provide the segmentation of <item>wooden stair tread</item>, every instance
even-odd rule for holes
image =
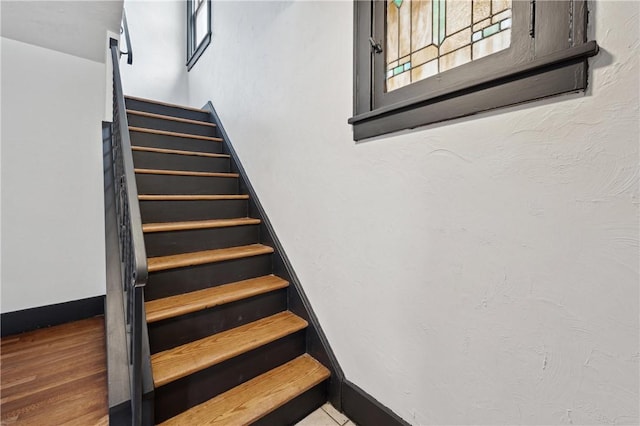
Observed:
[[[169,103],[150,99],[139,97],[124,95],[125,99],[137,100],[138,101],[152,103],[165,106],[172,107],[199,112],[208,112],[198,108]]]
[[[137,115],[147,117],[179,122],[192,124],[201,125],[209,127],[216,127],[216,124],[204,121],[183,118],[165,115],[135,110],[126,109],[127,114]]]
[[[152,355],[151,359],[154,383],[156,388],[232,358],[279,339],[307,327],[308,323],[303,319],[288,311],[286,311],[228,330]]]
[[[178,201],[201,200],[244,200],[249,199],[249,195],[245,194],[217,195],[180,195],[143,195],[138,195],[139,201]]]
[[[235,218],[233,219],[216,219],[192,221],[174,222],[151,223],[143,224],[143,232],[146,233],[176,231],[186,230],[203,229],[227,227],[250,225],[252,225],[261,223],[260,219],[250,218]]]
[[[156,153],[171,154],[191,156],[195,156],[215,158],[230,158],[229,154],[221,154],[201,152],[170,149],[159,148],[140,146],[132,146],[132,151],[152,152]]]
[[[250,245],[240,246],[221,249],[217,249],[188,253],[148,258],[148,272],[154,272],[169,269],[224,261],[272,253],[275,250],[271,247],[260,244],[252,244]]]
[[[148,323],[155,322],[233,302],[288,287],[289,283],[281,278],[274,275],[265,276],[231,283],[210,288],[150,301],[145,303],[146,317]]]
[[[138,174],[153,174],[162,175],[185,176],[190,176],[213,177],[220,177],[235,178],[239,177],[239,174],[235,173],[206,172],[188,171],[173,170],[153,169],[145,169],[135,168],[134,172]]]
[[[146,133],[178,137],[205,140],[216,142],[222,142],[221,138],[205,136],[183,133],[161,130],[137,127],[133,126],[129,126],[129,131],[139,132]]]
[[[195,425],[248,425],[260,419],[305,392],[329,378],[330,374],[329,370],[308,354],[304,354],[293,360],[244,383],[210,400],[196,406],[168,420],[161,424],[166,426]]]

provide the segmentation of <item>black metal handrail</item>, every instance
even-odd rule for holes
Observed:
[[[117,41],[111,39],[111,48],[113,68],[113,109],[112,142],[113,170],[120,249],[120,258],[122,266],[122,279],[128,340],[127,338],[130,369],[132,425],[140,425],[142,421],[142,353],[144,318],[143,320],[144,304],[143,290],[148,278],[147,260],[138,201],[138,197],[125,103],[121,82],[119,63],[120,52]]]
[[[124,36],[126,43],[127,47],[127,51],[119,51],[119,56],[127,55],[127,64],[132,65],[133,59],[133,51],[131,43],[130,36],[126,15],[126,11],[123,9],[121,28],[120,32]]]

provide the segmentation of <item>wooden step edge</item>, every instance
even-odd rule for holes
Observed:
[[[265,276],[226,284],[210,288],[154,300],[145,303],[145,307],[147,323],[152,323],[199,311],[234,302],[270,292],[288,287],[288,281],[274,275]]]
[[[168,131],[145,128],[133,126],[129,126],[129,132],[139,132],[153,134],[186,138],[193,139],[204,140],[216,142],[222,142],[221,138],[205,136],[183,133]]]
[[[274,315],[185,344],[152,355],[151,360],[154,383],[156,388],[258,348],[301,330],[305,329],[308,325],[307,321],[288,311],[284,311]]]
[[[165,232],[189,230],[204,229],[218,228],[253,225],[261,224],[261,219],[249,218],[234,218],[232,219],[216,219],[192,221],[173,222],[151,223],[143,224],[143,233]]]
[[[151,169],[143,169],[135,168],[134,171],[137,174],[149,174],[162,175],[185,176],[215,177],[234,178],[238,178],[240,174],[236,173],[231,173],[209,172],[185,171],[173,170]]]
[[[233,247],[229,248],[208,250],[190,253],[185,253],[173,255],[148,258],[148,270],[150,273],[164,270],[219,262],[273,253],[274,248],[260,244],[252,244],[250,245]]]
[[[139,97],[124,95],[125,99],[130,99],[136,101],[151,103],[166,106],[171,107],[198,112],[209,112],[198,108],[170,103]]]
[[[226,154],[208,153],[204,152],[180,150],[160,148],[141,146],[134,145],[132,148],[133,151],[147,152],[151,152],[165,154],[192,156],[206,157],[213,158],[230,158],[230,155]]]
[[[146,117],[178,122],[199,125],[216,128],[216,124],[204,121],[183,118],[165,115],[135,110],[127,109],[127,114],[137,115]]]
[[[217,201],[218,200],[249,200],[249,195],[247,194],[216,195],[213,194],[209,195],[190,195],[186,194],[170,195],[157,195],[151,194],[147,195],[143,194],[138,196],[139,201],[186,201],[209,200]]]
[[[327,368],[308,354],[304,354],[294,359],[225,392],[178,415],[160,424],[165,426],[192,425],[244,425],[251,424],[271,413],[329,378],[331,373]]]

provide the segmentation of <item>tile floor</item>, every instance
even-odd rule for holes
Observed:
[[[354,423],[343,414],[336,410],[333,406],[327,403],[296,424],[296,426],[335,426],[337,425],[342,426],[358,426]]]

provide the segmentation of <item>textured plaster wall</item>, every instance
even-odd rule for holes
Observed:
[[[1,87],[2,91],[1,114],[1,197],[2,201],[1,220],[2,238],[1,309],[2,313],[86,298],[105,294],[103,178],[101,124],[104,114],[104,98],[105,64],[2,37],[1,42]]]
[[[351,114],[352,74],[352,4],[348,2],[222,2],[214,4],[214,42],[189,75],[190,101],[196,106],[212,98],[314,307],[347,377],[413,424],[537,424],[638,423],[638,22],[639,3],[605,2],[590,5],[594,15],[590,33],[601,45],[604,53],[592,61],[589,95],[555,100],[354,145],[346,120]]]
[[[186,61],[186,6],[184,1],[156,1],[126,0],[124,6],[126,13],[133,51],[133,66],[127,64],[123,56],[120,66],[125,94],[129,95],[182,104],[186,103],[188,99]]]
[[[639,2],[592,1],[589,35],[601,45],[602,53],[592,60],[588,94],[563,97],[355,144],[346,121],[352,111],[352,3],[347,1],[267,2],[213,2],[213,42],[188,77],[190,105],[213,101],[309,297],[347,377],[412,424],[638,424],[639,372],[638,148],[639,142]]]

